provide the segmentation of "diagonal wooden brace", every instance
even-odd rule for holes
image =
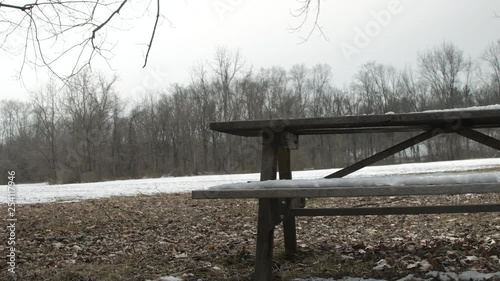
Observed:
[[[433,137],[445,131],[433,128],[423,133],[409,139],[376,154],[358,162],[352,165],[340,170],[325,177],[326,178],[340,178],[352,173],[362,168],[372,164],[388,157],[396,153],[406,149],[410,147]]]
[[[458,131],[457,134],[458,134],[465,137],[492,148],[498,150],[500,150],[500,140],[496,139],[492,137],[477,131],[469,128],[465,128]]]

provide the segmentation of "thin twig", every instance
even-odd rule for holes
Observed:
[[[152,46],[156,31],[160,15],[160,0],[157,0],[157,10],[155,22],[153,29],[152,36],[151,34],[150,42],[148,45],[147,52],[145,57],[145,61],[143,67],[143,68],[146,67],[148,60],[149,54]]]
[[[95,28],[92,32],[91,41],[94,48],[95,50],[96,48],[94,44],[94,41],[96,33],[101,29],[117,14],[119,14],[120,10],[121,10],[128,0],[123,0],[123,1],[118,8],[114,11],[112,13],[106,20]]]
[[[302,22],[296,27],[289,27],[294,32],[300,31],[305,24],[309,16],[311,0],[304,0],[301,7],[295,11],[296,13],[291,12],[291,15],[295,17],[303,17]],[[302,41],[298,43],[301,44],[308,41],[316,29],[318,30],[323,38],[328,41],[329,40],[324,32],[322,27],[319,24],[319,17],[321,9],[321,0],[316,0],[317,6],[315,16],[314,23],[312,27],[308,33],[306,37],[300,37]]]

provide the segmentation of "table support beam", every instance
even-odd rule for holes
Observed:
[[[442,132],[441,130],[431,129],[427,131],[409,139],[387,149],[367,158],[347,167],[340,170],[325,177],[326,178],[340,178],[352,173],[360,169],[377,162],[388,157],[419,143],[431,138]]]
[[[291,211],[294,216],[350,216],[373,215],[407,215],[430,214],[453,213],[467,213],[490,212],[500,212],[500,204],[481,204],[479,205],[451,205],[429,206],[415,206],[393,207],[378,207],[356,208],[325,208],[303,209],[294,209]]]
[[[472,129],[466,128],[468,129],[462,129],[457,132],[460,135],[492,148],[498,150],[500,150],[500,140],[496,139],[492,137]]]

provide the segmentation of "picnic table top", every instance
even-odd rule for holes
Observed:
[[[487,107],[483,107],[410,113],[390,113],[374,115],[343,116],[316,118],[284,119],[253,120],[243,121],[212,122],[209,127],[213,130],[239,136],[260,136],[264,131],[269,130],[272,132],[280,132],[284,131],[298,135],[329,134],[363,133],[372,132],[397,132],[429,130],[434,128],[451,129],[468,128],[475,129],[500,127],[500,106],[491,106]]]

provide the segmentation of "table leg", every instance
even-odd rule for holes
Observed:
[[[256,251],[255,274],[254,281],[272,281],[273,256],[274,226],[279,223],[278,204],[278,199],[259,199],[258,223],[257,232],[257,247]]]
[[[276,199],[259,199],[258,221],[257,228],[257,241],[256,250],[255,273],[254,281],[272,281],[273,252],[274,228],[279,221],[278,200]],[[261,166],[261,181],[268,180],[276,180],[278,148],[277,143],[273,138],[275,136],[263,136],[263,140]]]
[[[299,208],[299,198],[295,199],[281,199],[286,201],[287,214],[283,220],[284,239],[285,249],[285,253],[288,258],[292,258],[295,254],[297,250],[296,223],[295,216],[289,214],[289,208]],[[290,149],[284,147],[280,147],[278,151],[278,168],[280,180],[283,179],[292,179]]]
[[[296,223],[295,216],[290,214],[283,219],[284,240],[285,248],[285,253],[288,258],[293,258],[297,251],[297,244],[296,227]],[[294,199],[287,199],[287,204],[288,208],[299,208],[299,198]]]

